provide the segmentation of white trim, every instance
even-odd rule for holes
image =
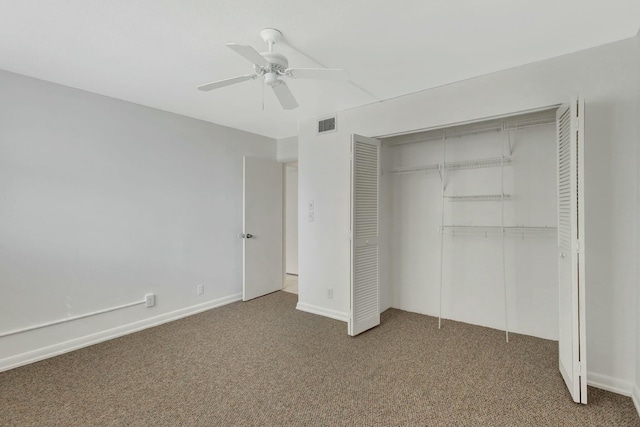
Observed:
[[[640,387],[636,384],[634,384],[632,392],[631,397],[637,411],[640,416]]]
[[[286,167],[288,163],[294,163],[298,162],[298,158],[297,156],[295,157],[291,157],[277,158],[276,160],[281,163],[284,163]],[[292,166],[287,166],[290,167],[294,167]]]
[[[590,386],[608,391],[626,396],[631,396],[633,389],[633,383],[605,375],[589,372],[587,374],[587,384]]]
[[[143,330],[218,307],[242,300],[242,294],[234,294],[232,295],[163,314],[92,334],[59,343],[13,356],[8,357],[0,360],[0,372],[8,370],[66,353],[95,344]]]
[[[301,311],[318,315],[345,322],[348,322],[348,313],[341,312],[321,307],[303,303],[297,302],[296,309]]]

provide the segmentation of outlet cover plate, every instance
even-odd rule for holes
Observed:
[[[147,308],[152,307],[155,305],[155,295],[153,294],[149,294],[145,295],[145,303]]]

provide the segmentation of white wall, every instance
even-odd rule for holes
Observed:
[[[346,321],[349,307],[349,225],[350,189],[349,178],[349,132],[343,131],[317,135],[315,121],[303,122],[299,139],[299,180],[298,184],[299,206],[299,281],[298,308]],[[314,222],[309,222],[307,216],[307,202],[314,200]],[[327,298],[327,289],[333,289],[333,299]],[[341,129],[349,129],[341,123]]]
[[[381,240],[383,254],[381,261],[382,283],[389,284],[390,306],[405,310],[438,316],[440,295],[440,228],[442,211],[441,180],[438,171],[428,173],[396,174],[384,173],[382,177],[381,208],[381,221],[386,232]],[[442,317],[499,329],[505,329],[505,315],[502,261],[502,238],[494,236],[459,236],[444,235]],[[509,237],[505,238],[505,258],[509,327],[509,331],[556,340],[558,336],[557,240],[552,237]],[[556,226],[556,129],[553,123],[512,132],[513,151],[511,165],[504,168],[504,191],[513,198],[504,204],[505,226]],[[508,141],[498,132],[494,131],[448,138],[446,145],[446,162],[500,157],[503,152],[509,153]],[[501,193],[502,169],[497,167],[451,171],[446,175],[446,192],[447,196],[494,194]],[[426,142],[388,146],[383,151],[383,170],[399,167],[442,164],[443,146],[441,139]],[[501,226],[502,202],[453,202],[446,200],[444,206],[444,225]]]
[[[157,306],[148,309],[142,305],[42,329],[0,338],[0,370],[92,342],[239,298],[242,288],[242,241],[236,236],[242,229],[242,155],[276,158],[276,142],[272,139],[6,72],[0,73],[0,333],[141,300],[147,292],[157,294]],[[195,294],[198,283],[206,286],[204,295]]]
[[[638,65],[634,56],[635,40],[631,39],[437,88],[339,113],[340,128],[337,132],[320,135],[315,133],[316,120],[301,122],[299,138],[300,203],[314,198],[316,206],[315,223],[300,222],[300,283],[299,304],[316,312],[347,314],[349,309],[349,134],[358,133],[370,136],[379,136],[511,113],[569,101],[577,93],[587,100],[586,151],[587,295],[588,360],[589,380],[592,384],[630,393],[635,376],[636,354],[636,269],[637,255],[634,235],[628,228],[636,222],[637,167],[636,110]],[[388,284],[382,294],[382,308],[390,306]],[[330,283],[334,288],[334,298],[328,300],[325,289]]]
[[[286,273],[291,274],[298,274],[298,170],[297,163],[287,164],[285,168],[285,224],[286,246],[285,260]]]
[[[285,138],[277,140],[277,160],[283,162],[290,162],[298,160],[298,136],[293,137]]]

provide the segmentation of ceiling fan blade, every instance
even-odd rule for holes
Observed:
[[[243,45],[232,43],[225,45],[234,51],[248,60],[253,64],[264,66],[269,65],[262,55],[258,52],[252,47],[247,45]]]
[[[278,82],[273,85],[272,88],[275,94],[282,106],[284,110],[289,110],[297,108],[298,104],[292,93],[284,81],[278,80]]]
[[[254,79],[258,76],[256,74],[247,75],[239,76],[231,78],[210,83],[203,85],[198,87],[198,90],[203,91],[208,91],[219,88],[231,85],[245,81]]]
[[[313,79],[334,80],[347,80],[349,79],[348,75],[346,71],[341,69],[313,68],[290,68],[285,70],[285,74],[293,78]]]

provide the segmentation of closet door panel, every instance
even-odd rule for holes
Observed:
[[[379,207],[380,141],[353,134],[351,150],[351,273],[349,335],[354,336],[380,324],[379,291]]]
[[[560,107],[557,113],[558,155],[558,238],[559,324],[559,368],[574,401],[586,404],[586,334],[585,321],[584,226],[584,106],[584,102],[576,101],[568,105]]]

